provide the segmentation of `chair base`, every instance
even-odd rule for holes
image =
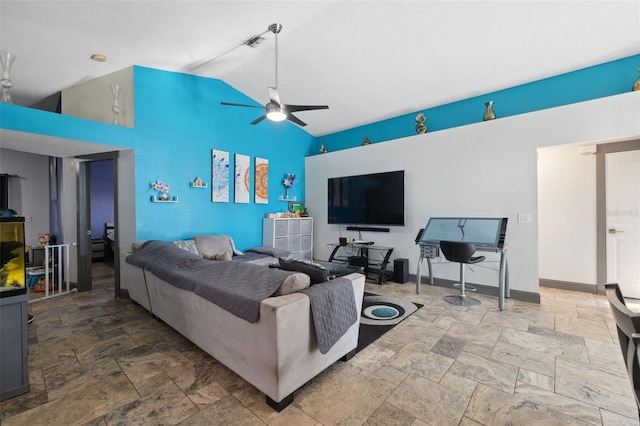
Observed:
[[[449,295],[444,297],[445,301],[451,304],[461,306],[472,306],[481,304],[481,302],[477,299],[459,295]]]
[[[465,284],[465,289],[466,291],[475,292],[477,291],[475,287],[468,284]],[[455,288],[460,288],[460,283],[454,283],[453,286]]]

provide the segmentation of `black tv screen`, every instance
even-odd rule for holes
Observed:
[[[397,171],[332,178],[328,178],[328,224],[376,225],[403,226],[405,222],[404,170]]]

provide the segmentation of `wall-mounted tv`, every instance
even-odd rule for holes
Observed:
[[[328,224],[374,225],[403,226],[405,222],[405,187],[404,170],[333,178],[328,178]]]

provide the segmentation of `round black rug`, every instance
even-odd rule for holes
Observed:
[[[360,330],[357,351],[358,352],[379,338],[385,333],[417,311],[422,305],[387,296],[373,295],[365,293],[361,314],[360,323]]]

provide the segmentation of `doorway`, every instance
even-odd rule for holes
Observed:
[[[606,254],[606,281],[619,284],[621,290],[625,297],[640,299],[640,149],[630,151],[612,152],[604,154],[605,160],[605,192],[606,216],[605,220],[606,228],[605,240]]]
[[[79,162],[78,175],[78,286],[80,292],[99,288],[113,289],[114,297],[120,297],[117,233],[117,152],[108,153],[77,157]]]

